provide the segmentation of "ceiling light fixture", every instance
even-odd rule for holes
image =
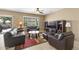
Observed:
[[[41,14],[43,14],[43,10],[41,10],[38,8],[36,8],[36,13]]]

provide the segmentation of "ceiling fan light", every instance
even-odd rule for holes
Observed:
[[[36,8],[36,14],[42,14],[43,12],[38,8]]]
[[[38,13],[40,12],[36,11],[37,14],[40,14]]]

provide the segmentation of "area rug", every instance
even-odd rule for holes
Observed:
[[[41,42],[37,39],[26,39],[24,44],[16,46],[15,49],[18,50],[22,49],[35,45],[39,44]]]

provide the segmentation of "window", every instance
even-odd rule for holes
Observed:
[[[0,26],[1,24],[3,28],[8,28],[12,27],[12,17],[10,16],[0,16]]]
[[[35,26],[39,27],[39,17],[36,17],[24,16],[24,23],[25,27]]]

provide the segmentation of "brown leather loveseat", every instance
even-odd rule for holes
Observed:
[[[55,34],[53,35],[48,33],[44,33],[43,35],[45,39],[49,42],[49,44],[57,49],[62,50],[69,50],[73,49],[74,41],[74,34],[71,32],[63,32],[65,33],[57,34],[59,35]]]

